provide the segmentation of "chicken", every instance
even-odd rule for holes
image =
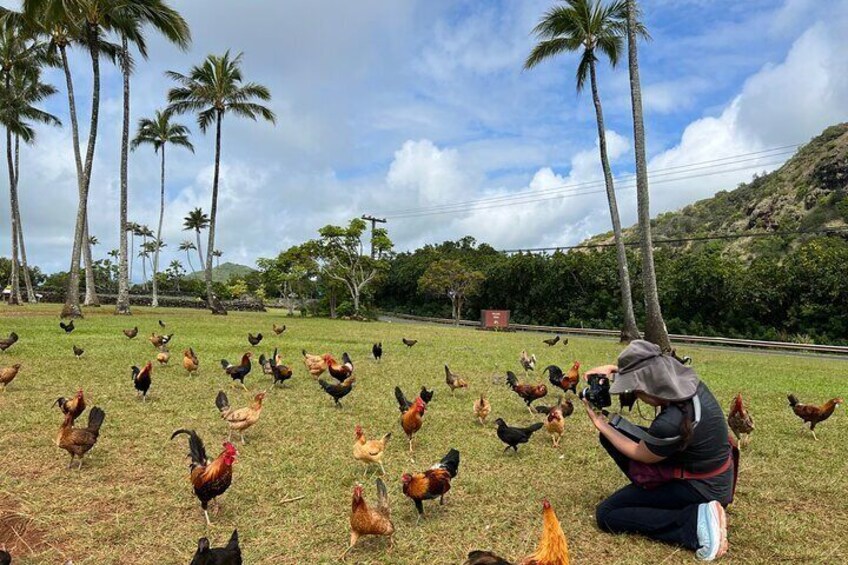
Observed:
[[[819,406],[801,404],[792,393],[788,397],[789,404],[796,416],[802,419],[803,424],[810,423],[810,430],[815,440],[817,440],[814,430],[817,424],[826,420],[830,417],[838,406],[843,403],[843,398],[834,398]]]
[[[560,397],[560,402],[550,410],[543,425],[548,434],[551,436],[553,447],[558,449],[560,441],[565,429],[565,422],[561,404],[562,399]]]
[[[253,334],[249,333],[247,338],[251,346],[257,346],[262,341],[263,337],[262,333],[258,333],[254,336]]]
[[[481,425],[485,425],[485,421],[487,417],[491,411],[491,406],[489,402],[482,393],[479,399],[474,401],[473,409],[474,413],[478,420]]]
[[[338,408],[342,408],[340,400],[351,392],[356,380],[354,376],[347,377],[347,379],[340,383],[329,383],[323,379],[319,379],[318,383],[324,391],[334,399],[335,405]]]
[[[353,458],[365,464],[365,477],[367,475],[370,465],[378,465],[385,476],[385,470],[383,466],[382,461],[386,446],[388,441],[391,437],[391,432],[387,433],[380,439],[366,440],[362,427],[358,424],[355,428],[355,441],[353,447]]]
[[[383,343],[379,342],[372,345],[372,355],[376,361],[380,361],[383,355],[382,344]]]
[[[692,363],[692,358],[689,356],[679,357],[675,349],[672,349],[669,355],[679,362],[684,365],[688,365]]]
[[[65,331],[66,334],[69,333],[73,332],[75,329],[74,321],[72,320],[67,324],[63,323],[65,322],[60,321],[59,325],[61,329]]]
[[[132,367],[132,378],[135,389],[141,394],[144,401],[146,401],[147,395],[152,382],[151,376],[152,368],[152,362],[147,362],[142,370],[135,366]]]
[[[728,426],[740,442],[740,447],[745,447],[750,441],[750,435],[754,429],[754,424],[751,416],[744,405],[741,393],[738,393],[732,404],[727,418]]]
[[[4,352],[17,342],[19,338],[18,334],[14,332],[11,332],[8,337],[0,339],[0,352]]]
[[[559,366],[555,365],[550,365],[544,369],[543,374],[547,372],[549,375],[549,380],[552,385],[562,389],[565,393],[569,390],[576,394],[576,388],[579,383],[580,377],[579,369],[581,364],[576,360],[565,375]]]
[[[276,348],[270,361],[271,367],[271,373],[274,379],[273,386],[276,386],[278,383],[282,385],[284,382],[292,377],[293,373],[292,369],[281,363],[281,358],[278,354]]]
[[[395,392],[395,396],[398,402],[400,412],[403,413],[413,405],[413,402],[408,400],[401,391],[399,387],[396,387]],[[426,407],[432,399],[434,392],[426,389],[426,387],[422,386],[419,395]]]
[[[190,376],[197,372],[199,369],[199,360],[192,348],[183,351],[183,365],[186,370]]]
[[[455,389],[460,388],[467,388],[468,384],[466,380],[462,379],[459,375],[454,374],[449,368],[448,365],[444,365],[445,375],[445,380],[451,391],[453,395]]]
[[[198,549],[189,565],[242,565],[242,561],[241,552],[239,544],[238,531],[234,530],[226,546],[222,548],[211,548],[209,538],[203,537],[198,542]]]
[[[138,328],[137,326],[131,329],[123,329],[122,331],[125,336],[129,339],[134,339],[138,334]]]
[[[520,444],[528,443],[532,435],[537,431],[543,427],[542,423],[538,422],[524,428],[509,427],[502,418],[498,418],[495,422],[497,425],[497,435],[500,440],[508,446],[503,450],[505,452],[512,448],[516,453]]]
[[[547,395],[547,387],[543,384],[535,385],[519,384],[516,376],[512,371],[507,371],[507,383],[510,388],[524,400],[530,413],[533,414],[531,407],[531,403]]]
[[[156,358],[161,367],[168,364],[170,359],[170,352],[167,348],[163,347],[161,351],[158,353]]]
[[[55,401],[54,405],[58,405],[61,411],[66,415],[71,414],[73,420],[77,419],[85,410],[86,406],[83,389],[79,389],[75,396],[71,398],[60,397]]]
[[[88,426],[84,428],[73,428],[74,418],[71,413],[67,413],[56,440],[56,445],[68,452],[71,457],[68,466],[70,470],[75,457],[79,459],[79,470],[82,466],[82,460],[85,454],[92,449],[98,440],[100,429],[105,418],[105,411],[95,406],[89,413]]]
[[[543,340],[542,340],[545,344],[549,346],[553,346],[557,344],[560,341],[561,337],[560,335],[556,335],[555,337]]]
[[[570,561],[568,543],[556,514],[547,500],[543,500],[543,529],[537,551],[523,559],[516,565],[569,565]],[[490,552],[477,550],[469,553],[465,565],[512,565],[510,562]]]
[[[571,400],[567,399],[563,404],[563,397],[558,395],[556,404],[551,406],[537,405],[534,407],[537,413],[548,415],[553,409],[559,408],[562,412],[563,417],[568,417],[572,415],[574,410],[574,406]]]
[[[81,348],[75,345],[73,345],[72,349],[75,356],[78,360],[82,357],[84,353],[84,349]]]
[[[424,514],[423,501],[439,498],[440,504],[444,504],[444,495],[451,489],[451,480],[457,476],[460,462],[460,454],[457,450],[452,448],[442,460],[423,473],[410,474],[406,473],[402,475],[403,493],[414,502],[418,515],[418,522]]]
[[[158,324],[161,328],[165,328],[166,326],[165,322],[164,322],[160,319],[158,320]]]
[[[389,545],[393,544],[392,537],[395,530],[391,520],[387,489],[382,479],[376,478],[377,504],[375,508],[370,508],[362,496],[363,490],[361,485],[355,485],[353,493],[350,520],[350,527],[351,533],[350,544],[341,557],[342,558],[353,549],[359,538],[367,535],[382,536],[389,536]]]
[[[273,331],[276,335],[280,335],[286,331],[286,325],[279,326],[275,323],[273,323],[272,326]]]
[[[226,395],[223,391],[219,391],[215,401],[216,406],[220,413],[221,418],[228,422],[229,432],[227,441],[231,440],[233,430],[239,432],[243,444],[245,443],[244,432],[258,422],[263,408],[263,402],[266,394],[264,391],[256,394],[253,401],[250,406],[239,409],[234,409],[230,407],[228,399]]]
[[[526,350],[522,350],[521,355],[520,353],[519,361],[525,372],[525,374],[529,371],[534,371],[536,366],[537,361],[535,354],[528,356]]]
[[[352,361],[348,354],[346,352],[342,354],[342,362],[341,366],[331,355],[325,355],[325,360],[327,364],[327,369],[330,375],[340,382],[343,381],[353,374],[354,367]]]
[[[5,392],[7,387],[16,377],[22,365],[18,363],[13,365],[4,367],[0,367],[0,385],[3,385],[3,391]]]
[[[427,407],[422,397],[417,397],[414,402],[407,406],[407,401],[399,387],[395,387],[395,395],[402,413],[400,421],[402,428],[407,436],[409,443],[409,451],[413,452],[413,436],[421,429],[423,422],[423,416]]]
[[[263,354],[260,354],[258,361],[259,366],[262,368],[263,373],[267,375],[271,375],[272,373],[271,363],[271,359],[267,357]]]
[[[244,383],[244,379],[250,372],[252,367],[251,363],[252,353],[248,352],[243,355],[240,365],[233,365],[223,358],[221,361],[221,365],[227,375],[228,374],[231,378],[234,386],[235,381],[239,381],[244,390],[248,390]]]
[[[208,513],[208,503],[214,499],[218,508],[217,497],[223,494],[230,487],[232,480],[232,467],[239,454],[231,442],[223,442],[224,449],[218,457],[210,463],[207,458],[204,445],[201,439],[194,430],[178,429],[171,436],[171,440],[181,434],[189,435],[190,479],[196,496],[200,501],[207,524],[211,526]]]
[[[402,338],[402,343],[408,347],[409,349],[418,343],[418,340],[411,340],[406,338]]]
[[[324,356],[321,356],[309,354],[304,350],[301,351],[304,358],[304,364],[311,375],[316,379],[322,375],[327,368],[327,365]]]
[[[149,338],[150,343],[156,348],[161,348],[166,345],[170,342],[174,334],[164,335],[159,335],[154,332],[152,332]]]

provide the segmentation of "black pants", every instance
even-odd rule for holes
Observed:
[[[652,490],[647,490],[632,484],[621,489],[599,504],[596,510],[596,517],[599,528],[610,533],[620,533],[639,534],[660,541],[694,550],[700,547],[697,536],[697,523],[698,505],[710,502],[685,481],[675,480]],[[623,472],[627,474],[629,459],[615,448],[605,437],[601,435],[600,442]]]

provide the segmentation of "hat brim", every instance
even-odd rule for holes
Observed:
[[[652,359],[647,363],[631,371],[620,372],[616,374],[610,388],[610,394],[620,394],[628,392],[643,392],[661,399],[674,402],[688,400],[696,394],[698,385],[700,381],[695,371],[672,358],[661,356]]]

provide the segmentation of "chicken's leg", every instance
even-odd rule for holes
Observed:
[[[386,475],[386,472],[381,461],[379,463],[381,471],[383,475]]]
[[[211,527],[211,521],[209,517],[208,512],[205,508],[204,510],[203,510],[207,525]]]
[[[355,532],[351,531],[351,539],[350,544],[340,557],[339,560],[343,560],[346,556],[353,548],[356,544],[358,540],[359,535]]]
[[[239,431],[240,435],[242,444],[245,445],[246,443],[244,436],[242,431]]]
[[[71,469],[72,465],[74,461],[74,456],[75,455],[71,454],[69,463],[67,467],[67,469]],[[4,389],[5,391],[5,388]]]
[[[532,409],[530,404],[527,404],[528,412],[532,415],[530,416],[534,415],[534,413]]]
[[[245,385],[243,381],[240,381],[241,385],[244,390],[245,391],[249,391],[249,390]]]

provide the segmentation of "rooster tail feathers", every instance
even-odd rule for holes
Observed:
[[[218,392],[215,402],[217,409],[222,412],[229,408],[228,398],[223,390]]]
[[[389,510],[388,492],[385,484],[382,479],[378,477],[375,482],[377,491],[377,505],[378,509],[382,510],[387,513]]]
[[[259,364],[262,366],[264,366],[267,360],[264,354],[260,354],[259,359]]]
[[[791,407],[795,407],[799,402],[797,398],[794,394],[789,394],[787,398]]]
[[[448,365],[446,363],[444,366],[445,373],[447,377],[450,377],[451,373]]]
[[[342,363],[345,364],[351,364],[352,366],[352,361],[350,357],[346,351],[342,355]]]
[[[307,353],[305,349],[303,349],[302,352],[303,357],[306,357],[307,355]]]
[[[408,407],[409,403],[403,393],[399,386],[396,386],[394,391],[395,397],[397,401],[401,411],[406,411],[407,407]]]
[[[191,459],[193,465],[206,465],[207,458],[204,445],[201,439],[194,430],[178,429],[171,436],[172,441],[177,435],[184,434],[189,435],[189,447]]]
[[[392,436],[392,434],[390,431],[383,436],[382,441],[384,444],[390,440]]]
[[[460,454],[458,450],[452,448],[440,462],[440,466],[448,471],[451,477],[452,478],[457,476],[460,460]],[[541,428],[541,423],[539,425]]]
[[[239,549],[239,541],[238,532],[236,528],[233,532],[225,549],[234,550]]]
[[[517,378],[515,375],[512,371],[507,371],[507,378],[506,376],[507,384],[511,387],[515,387],[518,383]]]
[[[231,365],[227,360],[223,359],[221,359],[221,365],[224,370],[228,369]]]
[[[89,431],[98,432],[102,425],[105,419],[105,413],[102,409],[98,407],[94,407],[89,414],[88,427]]]

